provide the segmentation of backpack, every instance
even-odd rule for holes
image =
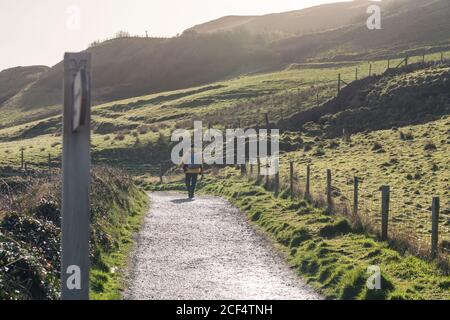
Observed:
[[[190,164],[187,165],[188,169],[197,169],[201,168],[201,165],[199,164],[195,164],[195,153],[191,153],[191,159]]]

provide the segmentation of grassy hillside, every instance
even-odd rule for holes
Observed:
[[[0,173],[0,300],[33,299],[58,299],[60,295],[60,282],[59,278],[60,262],[60,181],[55,171],[49,177],[44,171],[30,177],[14,171],[6,172],[2,169]],[[103,167],[95,167],[92,173],[91,212],[91,259],[92,263],[91,278],[91,299],[120,299],[120,293],[123,288],[122,277],[127,260],[127,255],[132,244],[132,233],[138,229],[148,201],[147,195],[134,185],[131,178],[119,170]]]
[[[86,50],[93,54],[93,72],[94,76],[93,99],[97,104],[154,93],[193,87],[258,72],[283,69],[290,64],[323,61],[349,61],[374,60],[387,57],[394,58],[408,54],[432,53],[448,50],[450,41],[450,6],[446,0],[392,0],[379,4],[383,7],[382,30],[369,31],[366,26],[367,15],[365,11],[370,1],[330,4],[297,11],[254,18],[244,17],[242,26],[235,28],[230,26],[240,25],[237,18],[227,18],[203,26],[207,30],[226,30],[219,32],[186,32],[182,35],[170,39],[140,38],[121,38],[99,43]],[[14,120],[16,124],[38,119],[43,114],[54,115],[61,101],[62,62],[41,76],[38,81],[17,92],[2,103],[2,108],[7,115],[6,121]],[[0,128],[5,123],[0,118]],[[279,32],[283,35],[273,36]],[[253,30],[267,30],[261,32]]]

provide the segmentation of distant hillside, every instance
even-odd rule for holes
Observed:
[[[209,83],[244,72],[265,69],[276,59],[265,47],[263,42],[257,38],[236,32],[213,35],[188,35],[167,39],[127,38],[112,40],[88,49],[92,53],[93,65],[93,100],[97,103],[138,96],[150,93],[166,91]],[[25,92],[20,94],[13,102],[6,103],[20,106],[24,110],[57,104],[61,103],[63,65],[61,61]]]
[[[353,59],[368,59],[383,56],[394,56],[403,51],[407,51],[412,48],[440,44],[447,48],[450,41],[450,2],[446,0],[390,0],[383,5],[382,21],[382,30],[368,30],[365,21],[330,31],[290,38],[281,40],[272,44],[280,54],[284,61],[302,62],[306,59],[323,59],[335,61]]]
[[[290,64],[312,61],[336,61],[367,60],[403,55],[413,50],[417,54],[450,48],[450,2],[446,0],[389,0],[378,2],[382,7],[382,30],[368,30],[366,26],[367,15],[366,10],[371,1],[359,0],[351,2],[329,4],[291,12],[255,17],[227,17],[192,28],[181,36],[168,39],[148,38],[122,38],[108,41],[87,49],[93,54],[93,99],[95,104],[154,93],[186,88],[219,81],[245,74],[283,68]],[[35,82],[15,90],[8,90],[0,102],[0,106],[27,112],[45,107],[59,105],[61,101],[63,71],[61,62],[44,74]]]
[[[317,6],[301,10],[258,16],[229,16],[199,25],[187,30],[187,32],[210,33],[233,30],[237,28],[244,29],[249,32],[258,34],[275,33],[287,35],[298,35],[309,34],[345,26],[355,22],[363,20],[368,6],[376,2],[372,1],[361,0],[352,2],[343,2]]]
[[[29,67],[19,67],[7,69],[0,72],[0,105],[9,99],[14,96],[29,85],[37,80],[43,73],[50,68],[43,66],[31,66]]]

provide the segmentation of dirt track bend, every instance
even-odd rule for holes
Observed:
[[[198,197],[193,201],[187,201],[183,193],[150,193],[151,207],[138,238],[138,242],[132,258],[129,274],[129,288],[124,295],[124,299],[175,299],[193,300],[198,299],[248,299],[252,300],[257,299],[321,299],[316,293],[301,281],[272,248],[270,243],[250,226],[244,214],[220,198],[205,196]]]

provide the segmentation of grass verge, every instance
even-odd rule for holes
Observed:
[[[400,253],[390,248],[386,242],[378,242],[376,238],[366,233],[357,226],[350,223],[342,216],[326,214],[324,209],[314,207],[305,201],[289,201],[287,192],[281,192],[278,198],[253,181],[243,178],[233,169],[225,169],[213,177],[208,177],[198,185],[201,192],[225,197],[244,212],[251,221],[263,230],[277,243],[277,247],[286,255],[289,264],[312,286],[329,299],[450,299],[450,277],[442,272],[436,265],[407,254]],[[370,266],[378,266],[381,271],[381,290],[369,290],[366,284],[371,274],[367,272]],[[148,190],[183,190],[183,185],[180,181],[168,184],[158,185],[147,185]]]

